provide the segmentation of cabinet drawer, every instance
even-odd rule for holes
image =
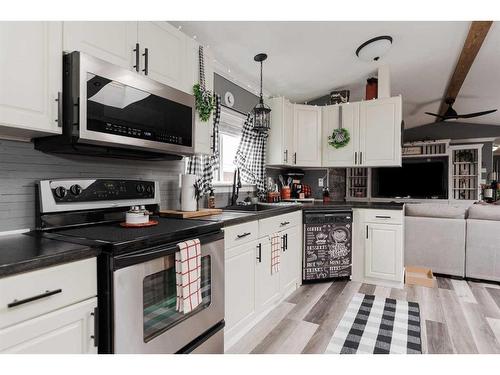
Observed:
[[[96,258],[91,258],[22,274],[0,279],[0,329],[78,302],[96,296],[97,292]]]
[[[403,224],[403,210],[386,210],[367,209],[365,212],[365,222],[382,223]]]
[[[259,234],[259,228],[258,221],[249,222],[228,227],[224,228],[224,235],[225,247],[226,249],[246,243],[257,239]]]
[[[290,213],[281,215],[260,220],[259,221],[259,238],[279,231],[285,230],[291,227],[298,225],[301,221],[301,217],[302,211],[297,211]]]

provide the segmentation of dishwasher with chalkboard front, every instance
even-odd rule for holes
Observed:
[[[303,216],[304,229],[303,242],[303,282],[318,281],[339,278],[350,278],[352,269],[352,210],[348,209],[336,210],[328,209],[322,210],[303,210]]]

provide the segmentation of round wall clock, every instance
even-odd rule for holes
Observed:
[[[234,96],[231,92],[227,91],[224,97],[225,105],[229,107],[233,107],[234,103]]]

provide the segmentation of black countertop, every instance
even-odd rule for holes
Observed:
[[[98,252],[98,249],[82,245],[50,239],[46,238],[35,232],[23,234],[19,234],[0,236],[0,278],[20,273],[34,270],[46,267],[96,256]]]
[[[248,212],[232,210],[224,210],[221,214],[197,218],[196,220],[202,220],[215,221],[220,223],[224,226],[230,226],[274,216],[302,210],[321,210],[325,209],[332,210],[342,210],[355,208],[372,209],[403,210],[404,203],[392,202],[354,202],[334,201],[326,203],[319,201],[312,203],[293,204],[287,205],[277,205],[272,209],[260,211],[248,211]]]

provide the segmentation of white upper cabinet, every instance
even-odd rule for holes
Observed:
[[[137,32],[137,22],[107,21],[98,21],[94,22],[86,21],[79,21],[77,22],[64,22],[64,29],[63,46],[65,52],[80,51],[128,69],[134,69],[136,55],[134,50],[138,41]],[[143,67],[138,68],[143,69]]]
[[[138,23],[138,37],[144,68],[147,64],[147,75],[153,79],[180,90],[187,92],[192,93],[191,76],[187,69],[188,63],[187,58],[188,54],[187,47],[187,36],[168,23],[159,21],[154,22],[146,21]]]
[[[293,160],[294,148],[293,141],[294,137],[293,130],[294,106],[289,101],[282,97],[278,97],[267,100],[267,104],[271,107],[271,125],[268,136],[268,146],[266,151],[267,165],[293,165]]]
[[[402,113],[402,100],[399,95],[398,97],[387,98],[370,101],[361,102],[360,109],[360,116],[359,125],[360,129],[359,148],[359,154],[358,165],[369,167],[376,166],[401,166],[401,135]]]
[[[294,106],[294,148],[293,161],[294,165],[305,167],[306,166],[321,166],[321,107],[296,104]]]
[[[0,136],[16,138],[30,138],[39,135],[61,134],[61,129],[58,125],[58,93],[62,93],[62,22],[0,22],[0,48],[2,52],[0,56]]]
[[[322,109],[322,166],[327,167],[337,167],[354,166],[356,163],[355,157],[358,157],[355,153],[359,146],[359,109],[360,103],[345,103],[347,104],[324,106]],[[350,142],[343,147],[336,149],[328,143],[328,137],[332,135],[333,130],[341,127],[348,130],[350,137]]]

